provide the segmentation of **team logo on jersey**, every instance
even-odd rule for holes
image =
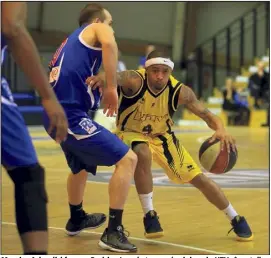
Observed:
[[[189,172],[193,170],[194,170],[194,166],[192,165],[188,165],[187,168]]]
[[[84,130],[89,134],[91,134],[97,130],[97,127],[93,124],[91,120],[87,118],[83,118],[79,124],[83,130]]]
[[[58,80],[60,68],[58,65],[57,67],[53,67],[50,73],[49,78],[49,82],[51,83]]]

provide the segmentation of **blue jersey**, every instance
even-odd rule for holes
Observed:
[[[1,149],[1,162],[7,169],[14,168],[22,166],[28,166],[32,165],[37,164],[37,157],[28,131],[25,125],[23,118],[18,109],[17,105],[14,103],[12,94],[10,90],[7,82],[5,78],[1,76],[1,137],[2,135],[1,142],[2,142]],[[1,32],[1,67],[4,61],[7,49],[6,41],[4,36]]]
[[[14,102],[13,97],[7,82],[5,78],[3,77],[1,77],[1,94],[2,98],[1,101],[5,103],[8,103],[15,106],[17,105]],[[1,66],[3,65],[5,58],[7,50],[7,44],[4,36],[1,32]]]
[[[69,126],[67,139],[61,145],[62,149],[65,154],[67,162],[73,173],[77,173],[84,169],[94,174],[96,173],[96,166],[100,165],[105,166],[111,166],[115,164],[125,156],[129,149],[118,137],[91,119],[89,115],[87,114],[89,110],[94,110],[98,108],[101,96],[98,89],[93,91],[85,84],[86,78],[97,74],[102,62],[102,50],[88,45],[84,42],[81,36],[85,28],[92,25],[84,25],[76,30],[64,41],[56,52],[50,64],[50,82],[55,92],[67,115]],[[44,112],[44,126],[47,131],[49,126],[48,116]],[[49,135],[55,139],[55,130]]]
[[[102,62],[102,52],[101,48],[96,48],[88,45],[84,41],[81,36],[85,28],[92,25],[84,25],[76,30],[63,42],[54,55],[50,63],[50,82],[60,102],[64,108],[69,119],[69,114],[75,112],[68,112],[71,110],[77,110],[77,113],[82,111],[87,113],[90,110],[96,110],[99,106],[101,97],[98,89],[93,91],[86,85],[85,81],[90,76],[96,75],[98,72]]]

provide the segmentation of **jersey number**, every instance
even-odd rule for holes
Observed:
[[[150,134],[153,130],[151,125],[149,125],[145,126],[142,130],[142,132]]]

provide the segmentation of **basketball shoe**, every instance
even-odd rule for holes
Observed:
[[[234,217],[234,218],[231,222],[232,228],[228,233],[228,234],[233,230],[237,236],[237,240],[240,241],[252,241],[253,239],[253,233],[252,233],[250,228],[245,218],[241,216],[237,215],[239,216]]]
[[[137,247],[129,242],[128,238],[129,234],[128,232],[127,236],[124,232],[124,230],[123,226],[118,226],[116,230],[109,232],[107,227],[105,230],[98,244],[101,248],[107,250],[115,252],[129,253],[133,252],[137,252]]]
[[[66,225],[66,234],[70,236],[74,236],[79,234],[79,233],[85,229],[94,229],[99,227],[104,224],[104,223],[106,220],[106,215],[102,213],[98,213],[88,214],[83,211],[82,216],[79,217],[77,221],[71,221],[73,220],[69,219]]]
[[[145,232],[144,234],[146,238],[159,238],[163,236],[164,236],[164,232],[160,224],[159,219],[156,212],[153,210],[152,210],[148,212],[143,219],[144,226],[145,228]]]

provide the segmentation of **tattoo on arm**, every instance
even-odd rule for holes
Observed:
[[[117,73],[117,80],[118,86],[120,86],[125,95],[130,96],[134,95],[139,89],[140,88],[142,84],[142,80],[141,78],[135,71],[131,70],[127,70],[122,72]]]
[[[134,92],[132,88],[127,88],[127,91],[129,95],[132,95]]]
[[[209,125],[211,124],[213,120],[212,118],[213,114],[205,107],[204,106],[202,102],[198,100],[195,94],[192,90],[192,89],[187,86],[183,85],[179,96],[179,104],[184,104],[188,110],[189,110],[196,115],[201,118]]]
[[[130,85],[132,80],[136,80],[140,79],[139,75],[134,71],[132,70],[128,70],[126,71],[125,71],[117,73],[117,81],[119,86],[125,86]]]

